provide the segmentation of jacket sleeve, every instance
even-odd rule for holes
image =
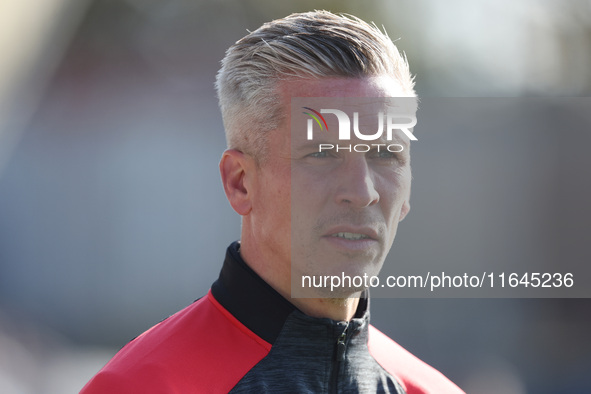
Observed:
[[[399,382],[404,388],[407,394],[465,394],[464,391],[446,377],[440,372],[415,356],[374,327],[370,326],[368,346],[370,352],[374,358],[387,372],[396,377]]]
[[[145,394],[228,393],[240,379],[270,351],[271,345],[258,337],[238,321],[215,300],[210,292],[207,297],[202,298],[186,308],[153,327],[123,347],[82,390],[80,394]]]

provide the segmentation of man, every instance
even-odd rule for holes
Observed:
[[[416,101],[407,63],[387,36],[359,19],[320,11],[294,15],[265,24],[229,48],[216,81],[228,145],[220,163],[221,180],[232,208],[242,216],[241,240],[229,246],[219,279],[213,285],[208,295],[153,327],[124,347],[83,389],[83,393],[350,392],[425,393],[462,393],[456,385],[369,325],[369,303],[364,286],[343,286],[333,293],[326,289],[316,289],[300,298],[291,298],[292,279],[324,273],[354,275],[378,272],[394,239],[398,223],[408,214],[411,176],[408,136],[398,130],[392,138],[403,149],[379,150],[373,144],[367,151],[318,149],[319,143],[339,144],[336,131],[327,132],[312,143],[291,125],[303,116],[294,98],[355,99],[352,106],[384,109],[381,98],[402,97]],[[320,116],[328,130],[335,127],[311,107],[306,109]],[[363,142],[357,134],[349,143]],[[296,104],[297,111],[292,111],[292,98]],[[384,133],[378,142],[386,142]]]

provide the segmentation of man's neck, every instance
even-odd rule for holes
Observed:
[[[291,298],[291,289],[290,272],[276,272],[277,264],[265,264],[266,259],[257,252],[256,248],[251,247],[249,242],[241,242],[240,250],[240,254],[245,263],[268,284],[282,296],[305,314],[313,317],[324,318],[329,318],[336,321],[350,321],[355,315],[359,302],[359,293],[355,294],[351,297],[343,298]]]
[[[359,297],[343,298],[290,298],[288,294],[287,299],[300,310],[307,315],[314,317],[325,318],[329,318],[336,321],[349,321],[355,316],[359,302]]]

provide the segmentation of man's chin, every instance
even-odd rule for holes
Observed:
[[[291,274],[292,282],[292,297],[299,298],[345,298],[358,297],[360,293],[380,282],[377,278],[384,260],[374,255],[369,258],[350,258],[341,256],[325,255],[317,261],[306,261],[306,270],[297,270],[293,265]]]
[[[373,286],[377,276],[378,270],[372,270],[373,273],[363,272],[359,270],[352,271],[331,272],[330,274],[312,274],[294,275],[292,272],[292,279],[291,296],[295,298],[350,298],[359,297],[360,293]]]
[[[334,300],[337,304],[340,300],[345,300],[360,297],[366,289],[361,287],[332,287],[329,285],[328,287],[308,288],[300,288],[293,296],[297,298],[321,298]]]

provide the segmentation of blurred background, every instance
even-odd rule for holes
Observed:
[[[591,1],[493,0],[316,1],[222,0],[0,0],[0,393],[76,393],[126,341],[204,294],[218,275],[226,246],[239,237],[239,219],[225,200],[216,165],[226,143],[212,83],[226,48],[262,23],[295,12],[322,9],[353,14],[384,27],[408,57],[429,117],[419,118],[419,141],[413,145],[413,182],[412,212],[402,225],[392,253],[396,261],[478,264],[484,270],[490,261],[541,263],[545,270],[559,271],[562,264],[586,266],[590,263],[590,183],[587,147],[591,145]],[[591,303],[589,298],[451,298],[445,299],[377,298],[372,301],[372,323],[415,354],[437,368],[470,393],[591,393]],[[429,106],[429,101],[444,98],[472,101],[476,98],[510,97],[532,100],[538,104],[521,106],[496,127],[482,124],[482,108],[442,125],[435,121],[445,117],[444,105]],[[511,119],[537,118],[520,128]],[[542,127],[553,121],[557,128]]]

